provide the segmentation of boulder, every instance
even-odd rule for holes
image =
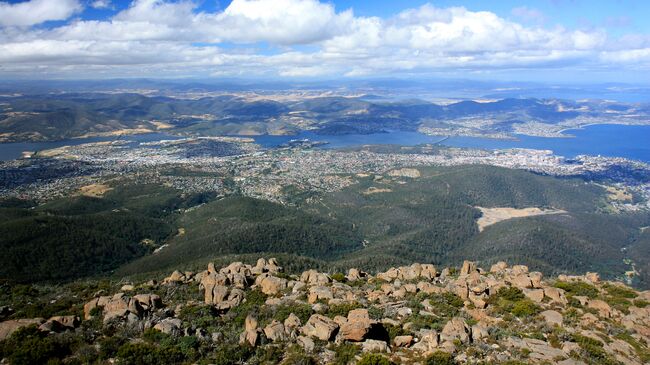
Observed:
[[[239,344],[248,344],[251,346],[256,346],[259,340],[259,334],[258,323],[257,319],[253,316],[249,314],[245,319],[245,328],[244,332],[240,335]]]
[[[105,322],[114,318],[125,317],[130,314],[140,317],[144,311],[138,301],[128,297],[122,293],[118,293],[111,297],[102,297],[98,298],[97,305],[99,306],[103,306],[104,320]]]
[[[79,318],[75,316],[69,315],[71,316],[56,316],[52,317],[44,323],[39,326],[40,331],[55,332],[63,332],[69,330],[73,330],[79,326],[80,322]]]
[[[438,333],[434,330],[421,330],[420,333],[420,340],[416,344],[411,347],[414,349],[423,352],[435,351],[439,344],[439,338]]]
[[[94,309],[98,307],[98,298],[95,298],[84,304],[84,319],[89,321],[92,317],[91,313],[93,309]]]
[[[285,319],[284,324],[285,331],[288,336],[293,338],[297,336],[299,328],[301,324],[301,322],[299,318],[293,313],[292,313]]]
[[[384,281],[390,282],[398,278],[399,274],[399,270],[395,268],[391,268],[385,272],[376,274],[376,277]]]
[[[341,325],[340,332],[343,339],[351,341],[362,341],[370,331],[373,323],[370,319],[369,314],[367,309],[355,309],[349,312],[346,322]]]
[[[286,340],[286,334],[284,325],[280,321],[274,320],[263,329],[264,333],[266,337],[270,340],[275,342],[282,341]]]
[[[511,270],[514,275],[516,275],[527,274],[529,271],[528,267],[524,265],[514,265]]]
[[[217,305],[225,301],[228,296],[229,292],[228,287],[223,285],[214,285],[206,284],[205,289],[204,300],[206,304]]]
[[[296,341],[300,347],[301,346],[305,351],[305,352],[309,353],[313,352],[315,348],[315,344],[313,340],[311,338],[304,336],[298,336],[296,340]]]
[[[346,275],[346,279],[349,281],[356,281],[361,279],[362,278],[361,271],[355,268],[351,268],[348,270],[348,274]]]
[[[278,273],[283,271],[283,267],[279,266],[276,258],[270,258],[265,268],[266,271],[272,274]]]
[[[565,305],[568,303],[567,299],[566,299],[564,290],[557,288],[551,287],[547,287],[542,290],[544,290],[544,294],[545,296],[550,298],[551,302],[560,304]]]
[[[163,279],[163,284],[168,284],[185,282],[186,278],[184,274],[177,270],[175,270],[170,276]]]
[[[399,269],[398,279],[403,280],[409,281],[411,280],[415,280],[420,277],[420,274],[422,270],[422,268],[420,264],[415,263],[414,265],[401,267]]]
[[[460,271],[460,275],[468,275],[477,271],[477,267],[475,262],[467,261],[468,260],[464,261]]]
[[[543,301],[544,297],[544,290],[542,289],[525,289],[525,288],[522,290],[525,296],[535,302],[540,303]]]
[[[287,288],[288,281],[286,279],[269,276],[262,279],[260,283],[260,289],[264,294],[271,295],[276,295],[280,293]]]
[[[334,298],[331,288],[324,286],[315,286],[310,288],[310,291],[308,297],[308,303],[313,304],[320,300],[329,300]]]
[[[431,280],[435,279],[438,273],[434,265],[430,264],[422,264],[421,267],[420,277],[430,280]]]
[[[520,349],[526,349],[529,353],[529,359],[537,361],[535,362],[544,361],[548,362],[560,358],[565,358],[565,353],[560,349],[554,348],[548,343],[541,340],[529,338],[519,339],[520,338],[511,337],[505,342],[508,346]]]
[[[9,320],[0,322],[0,341],[4,340],[8,338],[16,331],[21,328],[26,327],[32,325],[39,325],[45,321],[41,318],[35,318],[31,319],[23,319]]]
[[[332,280],[327,274],[320,273],[315,270],[309,270],[302,273],[300,279],[302,282],[313,285],[325,285],[331,282]]]
[[[540,272],[532,272],[528,275],[531,281],[531,287],[534,288],[542,288],[542,284],[543,274]]]
[[[413,336],[408,335],[404,335],[402,336],[396,336],[393,341],[393,344],[397,347],[409,347],[413,342]]]
[[[472,338],[473,341],[479,341],[485,339],[489,337],[488,326],[487,326],[483,323],[480,322],[472,326],[471,330]]]
[[[506,262],[502,261],[501,261],[491,266],[490,271],[492,273],[497,273],[497,274],[505,272],[508,266]]]
[[[339,327],[338,324],[331,319],[322,315],[318,314],[313,314],[309,319],[306,324],[302,328],[302,333],[310,337],[314,337],[319,339],[325,341],[332,339]]]
[[[363,352],[388,353],[390,353],[390,349],[387,343],[383,341],[369,339],[361,343]]]
[[[251,273],[254,275],[259,275],[265,272],[265,269],[267,265],[267,261],[263,258],[259,258],[255,266],[251,268]]]
[[[153,294],[139,294],[134,296],[133,295],[133,299],[139,303],[143,310],[148,311],[160,308],[164,305],[159,295]]]
[[[584,277],[585,277],[586,280],[592,283],[596,283],[600,282],[600,277],[598,273],[592,272],[587,272]]]
[[[471,338],[471,328],[466,324],[465,320],[459,317],[455,317],[450,320],[446,324],[443,329],[440,337],[442,341],[452,341],[455,339],[457,339],[464,343],[469,343]]]
[[[592,309],[596,309],[599,313],[600,316],[604,318],[610,318],[612,315],[612,310],[608,303],[605,302],[601,300],[595,299],[591,299],[593,300],[589,300],[587,306]]]
[[[551,326],[558,325],[558,326],[562,326],[563,322],[563,318],[562,314],[556,311],[552,310],[547,310],[542,312],[539,314],[543,317],[547,324]]]
[[[163,333],[174,336],[180,336],[181,332],[182,321],[177,318],[165,318],[154,326],[153,328]]]
[[[530,288],[532,288],[532,282],[530,277],[526,274],[518,274],[520,275],[511,276],[508,280],[511,284],[511,285],[521,289]]]

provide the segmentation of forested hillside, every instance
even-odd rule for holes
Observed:
[[[642,227],[650,226],[648,213],[611,213],[606,209],[608,198],[603,188],[580,179],[562,179],[516,170],[482,166],[418,168],[415,175],[392,172],[379,176],[360,176],[357,183],[337,192],[304,195],[290,186],[284,187],[287,192],[296,191],[290,206],[234,195],[223,198],[207,194],[184,194],[174,189],[147,185],[118,184],[100,197],[79,196],[56,200],[41,205],[17,200],[5,201],[0,209],[0,244],[3,251],[0,268],[1,278],[24,282],[50,280],[65,280],[117,271],[117,275],[128,275],[202,265],[209,259],[246,257],[250,254],[290,254],[295,268],[305,268],[304,263],[330,269],[359,266],[377,270],[416,261],[450,266],[468,258],[487,264],[502,260],[516,261],[553,274],[599,270],[605,277],[618,278],[633,268],[627,260],[632,259],[639,271],[634,283],[644,286],[648,283],[647,229],[642,233]],[[483,216],[479,208],[503,207],[515,209],[533,207],[556,210],[559,214],[507,219],[480,229],[476,221]]]

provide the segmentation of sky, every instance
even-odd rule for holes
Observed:
[[[308,80],[384,78],[412,79],[449,78],[506,81],[546,81],[560,83],[650,83],[650,0],[592,0],[482,1],[312,0],[52,0],[0,1],[0,79],[92,79],[134,77],[159,78],[226,78]]]

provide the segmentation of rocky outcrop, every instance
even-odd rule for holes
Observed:
[[[76,329],[80,324],[80,319],[76,316],[71,315],[69,316],[56,316],[52,317],[44,323],[39,326],[40,331],[54,332],[57,333]]]
[[[21,328],[26,327],[32,325],[39,325],[45,321],[41,318],[35,318],[31,319],[23,319],[9,320],[0,322],[0,341],[4,340],[10,336],[16,331]]]
[[[84,305],[84,320],[100,317],[108,330],[123,327],[123,333],[138,333],[151,328],[175,337],[193,336],[192,341],[231,345],[261,346],[275,353],[296,344],[319,363],[332,363],[336,355],[327,342],[354,344],[349,351],[381,353],[396,363],[409,363],[440,351],[449,353],[459,363],[503,363],[512,360],[524,363],[557,364],[609,363],[644,364],[650,341],[650,292],[637,292],[623,285],[604,282],[596,274],[565,276],[550,280],[522,265],[509,266],[504,262],[495,263],[488,272],[474,262],[466,261],[458,268],[438,270],[430,264],[417,264],[392,268],[374,275],[355,269],[348,270],[345,280],[309,269],[299,275],[284,274],[276,260],[259,259],[254,266],[237,261],[219,269],[210,263],[206,270],[196,273],[178,271],[171,274],[158,289],[160,294],[136,294],[148,285],[134,283],[130,294],[120,293],[95,297]],[[11,320],[0,323],[0,335],[6,337],[19,328],[33,324],[49,336],[57,336],[61,332],[87,330],[74,315],[40,319]],[[187,300],[186,290],[198,285],[203,300]],[[219,323],[220,331],[211,333],[197,325]],[[227,333],[234,320],[243,321],[244,325],[233,333]],[[11,318],[13,311],[3,311],[3,316]]]
[[[141,318],[144,314],[156,309],[161,303],[160,298],[156,295],[141,295],[132,298],[122,293],[118,293],[112,296],[101,296],[95,298],[84,305],[84,318],[88,319],[92,318],[92,313],[94,309],[101,309],[105,322],[117,318],[125,318],[129,316],[133,319]]]

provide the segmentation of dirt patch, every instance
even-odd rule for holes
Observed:
[[[388,172],[388,175],[394,177],[401,177],[418,178],[422,175],[421,174],[419,170],[414,168],[401,168],[403,169],[398,169],[392,170]]]
[[[143,134],[152,133],[156,131],[148,128],[140,127],[141,128],[122,129],[106,132],[93,132],[78,136],[73,138],[80,139],[92,137],[107,137],[128,135]]]
[[[392,192],[392,190],[387,188],[380,188],[374,187],[370,187],[362,193],[365,195],[369,195],[372,194],[383,193]]]
[[[113,189],[107,185],[101,184],[92,184],[80,188],[80,193],[85,196],[92,197],[101,197],[107,192]]]
[[[158,121],[151,121],[150,123],[154,125],[157,129],[161,130],[162,129],[169,129],[175,127],[172,125],[164,122]]]
[[[608,193],[608,198],[613,201],[626,202],[630,202],[634,199],[633,198],[632,194],[627,191],[627,189],[614,187],[612,186],[607,186],[606,189]]]
[[[486,227],[505,220],[516,218],[520,218],[534,216],[566,213],[566,211],[553,209],[541,209],[536,207],[532,207],[519,209],[506,207],[502,208],[491,208],[475,207],[482,212],[482,216],[477,221],[479,231],[483,231]]]

